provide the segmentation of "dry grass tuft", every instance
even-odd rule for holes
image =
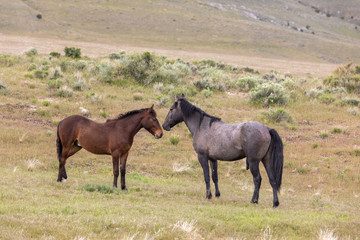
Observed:
[[[337,240],[338,238],[338,237],[334,235],[334,231],[329,229],[320,229],[319,234],[319,240]]]
[[[182,165],[179,163],[173,163],[173,171],[176,172],[181,172],[188,171],[190,168],[191,167],[186,165]]]
[[[38,160],[34,158],[29,158],[31,159],[26,160],[27,170],[30,171],[34,171],[40,164],[41,166],[41,162]]]

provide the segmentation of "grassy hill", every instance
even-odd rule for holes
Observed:
[[[328,239],[332,237],[343,239],[356,239],[360,232],[359,212],[360,198],[359,133],[359,87],[352,81],[358,77],[360,66],[342,66],[325,81],[313,77],[299,78],[274,72],[263,72],[208,60],[201,60],[188,63],[148,53],[137,54],[117,53],[109,57],[76,59],[33,55],[34,51],[25,56],[0,55],[0,202],[0,239],[153,239]],[[285,161],[280,206],[272,210],[272,191],[265,172],[261,166],[263,179],[258,206],[249,204],[253,189],[251,173],[245,170],[245,161],[219,162],[219,182],[221,197],[210,200],[205,199],[205,186],[201,167],[192,148],[192,139],[185,125],[181,124],[157,140],[144,130],[139,131],[129,155],[127,167],[127,193],[113,188],[111,157],[94,155],[83,150],[67,160],[68,181],[56,183],[58,168],[55,144],[57,122],[72,114],[81,114],[81,107],[88,109],[91,119],[101,122],[125,112],[154,105],[161,124],[172,104],[174,95],[186,92],[188,100],[210,114],[221,117],[224,122],[259,121],[277,130],[284,141]],[[260,93],[266,88],[273,89],[270,95]],[[151,64],[143,65],[144,57]]]
[[[217,1],[139,1],[87,1],[81,0],[77,1],[19,0],[12,1],[0,0],[0,7],[4,10],[0,14],[1,33],[9,35],[31,36],[66,40],[105,43],[120,47],[124,45],[199,52],[226,53],[235,55],[256,56],[272,58],[290,59],[336,63],[343,63],[351,61],[359,61],[360,43],[360,33],[358,16],[360,11],[356,0],[339,3],[335,1],[318,1],[316,6],[309,1],[233,1],[229,0]],[[36,18],[41,13],[41,19]]]

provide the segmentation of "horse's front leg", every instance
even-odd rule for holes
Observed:
[[[112,154],[113,170],[114,179],[113,186],[113,187],[117,188],[117,182],[119,174],[119,155],[117,151],[113,153]]]
[[[125,182],[126,166],[127,159],[128,155],[128,152],[125,153],[120,156],[120,164],[121,180],[121,189],[123,190],[127,190]]]
[[[218,186],[218,177],[217,164],[217,160],[210,160],[210,162],[212,173],[212,178],[215,185],[215,195],[216,197],[220,197],[220,192]]]
[[[210,179],[209,170],[208,157],[206,155],[198,154],[198,159],[201,165],[203,170],[204,178],[206,185],[206,198],[211,199],[212,197],[210,186]]]

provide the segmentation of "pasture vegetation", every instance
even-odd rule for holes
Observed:
[[[341,239],[356,239],[360,234],[360,170],[359,159],[360,145],[358,137],[360,133],[359,116],[348,110],[358,111],[359,66],[345,66],[348,72],[344,75],[338,71],[325,80],[308,77],[299,79],[273,71],[269,73],[260,73],[253,69],[243,68],[209,60],[201,60],[189,63],[180,59],[174,60],[148,52],[131,54],[121,52],[97,59],[67,57],[52,53],[48,56],[27,54],[23,56],[0,55],[0,176],[0,239],[227,239],[315,239],[328,236]],[[253,188],[251,173],[245,170],[245,161],[219,162],[219,182],[221,197],[210,200],[205,199],[205,187],[202,171],[192,147],[191,135],[184,124],[174,127],[172,135],[166,132],[162,139],[156,140],[145,131],[139,131],[129,155],[127,169],[127,192],[112,188],[112,170],[111,157],[90,154],[84,150],[69,158],[67,165],[68,181],[56,183],[58,168],[55,143],[57,122],[72,114],[85,114],[99,122],[127,111],[155,105],[159,121],[163,121],[176,95],[185,94],[190,101],[211,115],[218,116],[227,122],[259,121],[277,130],[283,139],[285,159],[280,205],[277,209],[272,209],[272,194],[265,170],[261,167],[263,179],[258,206],[250,204]]]

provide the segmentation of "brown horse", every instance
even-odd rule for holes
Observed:
[[[134,137],[141,128],[144,128],[157,138],[161,138],[163,134],[162,129],[156,117],[156,113],[153,107],[128,112],[120,115],[115,119],[108,120],[104,123],[97,123],[83,116],[75,115],[65,118],[58,124],[57,133],[57,139],[56,143],[59,162],[59,170],[57,182],[60,182],[67,177],[65,166],[67,159],[83,148],[92,153],[97,154],[101,154],[112,155],[114,181],[112,186],[117,187],[117,181],[119,174],[119,160],[120,158],[121,178],[121,186],[122,190],[126,190],[125,179],[126,167],[126,163],[129,151],[133,143]]]

